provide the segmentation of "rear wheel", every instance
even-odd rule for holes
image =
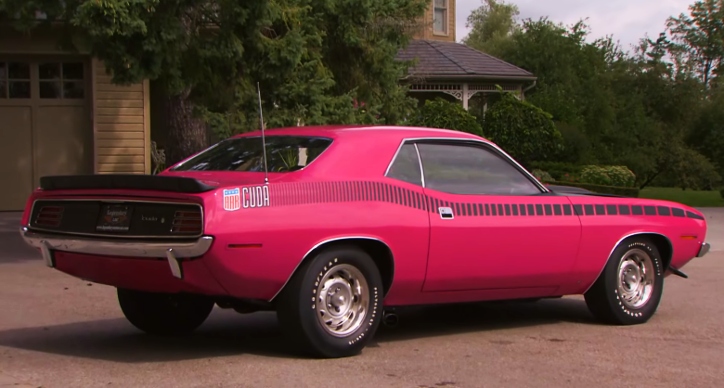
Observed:
[[[662,260],[659,251],[651,241],[642,237],[634,237],[620,244],[613,252],[601,275],[585,295],[585,299],[589,309],[596,318],[607,323],[623,325],[629,325],[645,323],[655,314],[662,296],[664,280]]]
[[[117,293],[120,306],[125,316],[131,324],[148,334],[168,336],[189,334],[199,327],[209,316],[214,306],[214,301],[203,296],[187,294],[167,294],[146,292],[118,288]]]
[[[299,348],[316,356],[331,358],[352,356],[358,354],[368,343],[378,328],[382,315],[381,309],[383,290],[383,286],[379,270],[368,254],[354,247],[347,246],[328,249],[323,251],[300,267],[280,295],[278,300],[277,311],[280,324],[285,333]]]

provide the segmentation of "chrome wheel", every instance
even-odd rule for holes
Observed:
[[[646,304],[650,299],[653,292],[655,276],[653,260],[648,253],[640,249],[632,249],[625,253],[618,267],[618,285],[617,289],[620,300],[627,308],[637,309]]]
[[[328,333],[338,337],[344,337],[360,328],[365,320],[369,303],[369,286],[363,274],[356,267],[346,264],[340,264],[332,267],[326,271],[315,285],[316,289],[315,306],[318,319],[322,326]]]

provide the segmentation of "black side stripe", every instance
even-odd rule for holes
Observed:
[[[638,216],[683,217],[704,220],[701,216],[681,208],[655,205],[603,204],[542,204],[522,203],[510,204],[476,201],[451,203],[441,198],[423,194],[419,191],[389,183],[373,181],[331,181],[327,182],[309,182],[274,184],[270,185],[270,206],[294,206],[319,203],[370,202],[383,202],[437,214],[439,207],[452,207],[456,217],[486,217],[579,216],[583,217],[600,216]]]

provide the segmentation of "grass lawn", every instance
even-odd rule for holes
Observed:
[[[640,191],[639,198],[645,198],[667,200],[673,201],[695,207],[719,207],[724,206],[724,201],[718,191],[709,191],[683,190],[679,188],[646,187]]]

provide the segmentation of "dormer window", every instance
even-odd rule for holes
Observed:
[[[434,0],[433,25],[433,29],[434,33],[439,34],[448,34],[448,0]]]

